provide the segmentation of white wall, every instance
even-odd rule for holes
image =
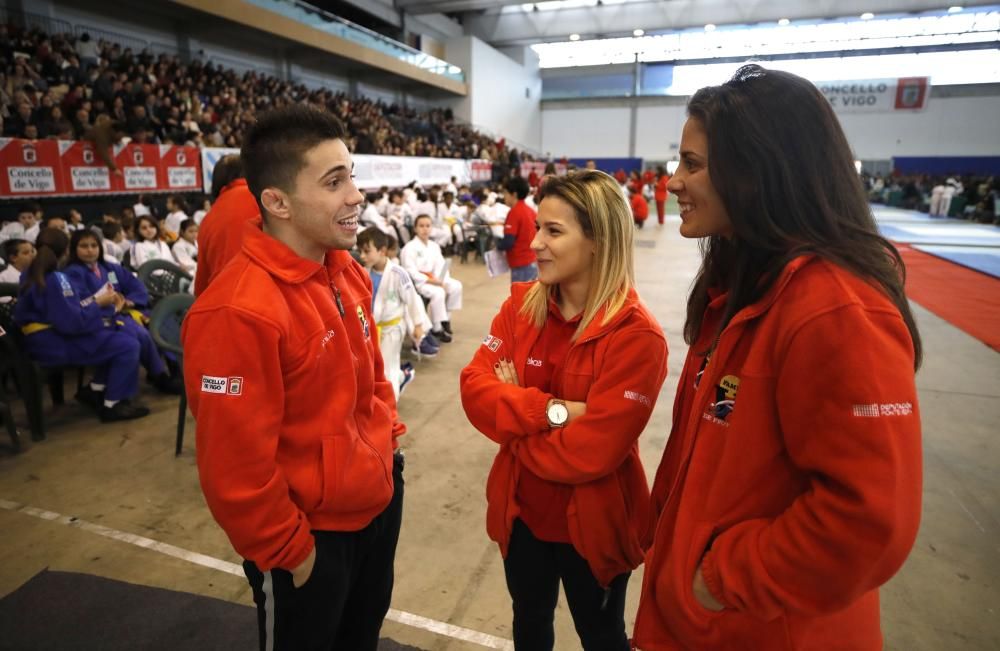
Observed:
[[[446,60],[464,69],[469,90],[468,96],[447,102],[457,117],[506,138],[513,143],[538,150],[541,144],[542,125],[540,108],[541,82],[536,56],[531,52],[525,55],[523,65],[474,37],[451,39],[446,45]]]
[[[558,110],[548,109],[542,111],[542,151],[551,153],[555,157],[628,157],[630,126],[630,107],[601,107]]]
[[[927,108],[921,112],[867,113],[837,114],[858,159],[888,159],[894,156],[998,156],[1000,150],[1000,95],[989,96],[931,97]],[[618,107],[604,102],[598,107],[560,108],[560,102],[547,102],[542,111],[542,149],[556,156],[593,157],[616,157],[628,155],[630,110],[624,98]],[[666,105],[641,106],[637,109],[636,156],[652,160],[669,160],[675,157],[686,115],[684,104],[673,103]]]
[[[842,114],[838,116],[857,157],[861,159],[886,159],[897,156],[1000,156],[1000,96],[966,97],[936,97],[932,95],[925,110],[913,113],[873,114]]]

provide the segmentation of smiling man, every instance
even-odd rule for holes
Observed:
[[[371,312],[372,292],[367,272],[346,252],[355,244],[362,196],[352,178],[352,157],[344,142],[345,129],[333,115],[302,105],[261,114],[241,150],[248,187],[258,202],[264,224],[246,223],[241,252],[222,270],[196,302],[184,322],[185,384],[197,425],[197,457],[201,485],[210,510],[239,553],[257,605],[261,650],[377,649],[379,629],[391,601],[393,562],[402,513],[402,457],[395,441],[406,429],[398,420],[392,386],[386,379]]]

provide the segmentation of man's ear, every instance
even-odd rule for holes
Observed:
[[[268,215],[272,216],[278,219],[287,220],[291,218],[291,209],[289,197],[285,192],[278,188],[272,187],[267,187],[261,193],[261,202]]]

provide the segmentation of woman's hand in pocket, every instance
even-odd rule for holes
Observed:
[[[316,549],[315,545],[305,560],[298,566],[291,570],[293,585],[296,589],[302,587],[310,578],[314,568],[316,557]]]

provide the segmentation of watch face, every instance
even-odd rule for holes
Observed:
[[[557,403],[552,405],[551,405],[548,411],[548,419],[554,424],[564,424],[568,419],[568,410],[565,405]]]

